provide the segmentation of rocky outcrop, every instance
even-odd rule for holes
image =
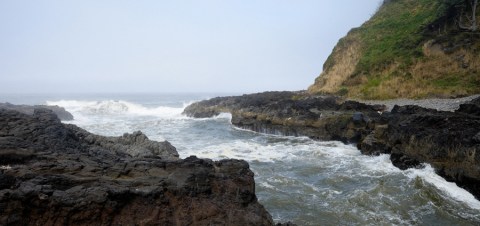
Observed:
[[[47,109],[52,111],[57,115],[60,120],[65,121],[70,121],[74,119],[73,115],[62,107],[57,106],[39,105],[33,105],[35,106],[27,105],[16,105],[8,103],[0,103],[0,109],[5,109],[18,111],[24,113],[24,114],[33,115],[35,109]]]
[[[290,92],[270,92],[235,97],[216,98],[193,104],[185,109],[185,114],[195,117],[206,117],[216,115],[222,112],[230,112],[232,116],[232,124],[243,128],[265,133],[299,136],[307,136],[314,139],[342,141],[346,143],[356,143],[361,152],[368,155],[376,155],[384,153],[391,154],[391,159],[394,165],[402,169],[413,167],[420,167],[422,163],[429,163],[437,170],[438,174],[468,190],[480,199],[480,121],[479,111],[480,107],[480,98],[475,99],[469,103],[462,104],[456,112],[446,112],[423,108],[416,106],[395,106],[391,112],[377,113],[386,109],[380,105],[371,106],[351,101],[345,101],[333,96],[308,96]]]
[[[162,142],[157,142],[149,140],[145,135],[140,132],[136,132],[132,134],[126,134],[121,137],[105,137],[92,134],[74,125],[68,124],[62,124],[56,115],[48,109],[39,108],[34,111],[32,116],[21,114],[17,111],[1,110],[0,133],[0,148],[4,150],[9,149],[27,149],[35,152],[40,151],[49,150],[58,151],[64,153],[75,153],[79,154],[88,153],[99,154],[107,156],[110,158],[116,158],[115,154],[122,156],[142,157],[151,156],[164,159],[178,159],[178,154],[173,146],[168,141]]]
[[[215,161],[193,157],[179,159],[175,148],[167,142],[150,141],[144,134],[137,132],[119,137],[103,137],[91,134],[73,125],[65,125],[50,111],[43,109],[36,109],[33,116],[10,110],[0,110],[0,225],[273,225],[272,217],[258,202],[255,193],[254,178],[247,162],[239,160],[229,160]]]
[[[149,140],[147,136],[140,131],[137,131],[131,134],[126,133],[120,137],[107,137],[95,135],[73,125],[64,125],[68,128],[72,128],[76,137],[80,138],[84,142],[89,145],[94,145],[98,147],[116,152],[123,152],[127,153],[133,157],[152,157],[166,159],[178,159],[178,154],[175,147],[171,145],[168,141],[158,142]]]
[[[373,106],[351,101],[344,101],[339,98],[332,96],[308,96],[301,92],[267,92],[263,93],[253,94],[234,97],[221,97],[195,103],[187,107],[184,112],[187,115],[193,117],[209,117],[217,115],[223,112],[228,112],[232,114],[232,124],[238,127],[264,133],[298,136],[307,136],[315,139],[328,140],[339,140],[348,143],[356,143],[371,130],[372,124],[380,115],[377,111],[384,109],[384,106],[377,105]]]

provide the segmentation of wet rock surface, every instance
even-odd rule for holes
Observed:
[[[247,162],[239,160],[214,161],[193,157],[179,159],[175,148],[167,142],[150,141],[143,133],[137,132],[119,137],[104,137],[91,134],[73,125],[62,124],[56,115],[45,109],[36,109],[32,116],[15,111],[2,109],[0,113],[0,225],[274,225],[271,216],[257,201],[253,175]]]
[[[401,169],[405,169],[413,167],[421,167],[421,163],[429,163],[435,168],[438,174],[471,192],[480,200],[480,97],[460,105],[459,109],[453,112],[449,111],[439,111],[411,105],[399,106],[394,106],[390,113],[384,105],[368,105],[352,101],[345,101],[333,96],[310,96],[295,92],[269,92],[232,97],[223,97],[195,103],[186,108],[184,113],[189,116],[196,117],[210,117],[223,112],[228,112],[232,114],[232,124],[239,127],[259,132],[277,134],[297,136],[305,136],[321,140],[335,140],[347,143],[356,143],[361,152],[368,155],[391,154],[392,163]]]

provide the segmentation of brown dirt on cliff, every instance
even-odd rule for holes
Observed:
[[[386,1],[379,9],[374,16],[360,27],[351,30],[345,37],[340,40],[325,63],[323,71],[308,90],[309,94],[335,94],[357,99],[428,98],[437,97],[446,98],[470,95],[480,93],[480,33],[461,29],[456,22],[463,12],[459,10],[458,5],[452,6],[447,2],[442,2],[431,0],[416,1],[412,0],[400,0],[398,1]],[[480,13],[477,12],[477,17],[480,22]]]
[[[361,43],[358,35],[352,32],[348,36],[341,40],[333,52],[331,61],[336,63],[332,65],[326,65],[330,62],[326,62],[325,69],[317,79],[313,85],[309,87],[309,91],[313,92],[330,93],[334,93],[338,92],[340,87],[349,79],[351,74],[353,73],[358,62],[360,57]]]

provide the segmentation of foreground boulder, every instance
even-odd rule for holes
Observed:
[[[406,169],[412,167],[421,167],[421,163],[429,163],[436,169],[438,174],[464,188],[480,199],[480,98],[474,99],[470,103],[462,104],[456,112],[446,112],[414,106],[395,106],[391,112],[377,113],[384,111],[386,107],[377,105],[371,106],[352,101],[345,101],[333,96],[310,96],[295,92],[268,92],[234,97],[223,97],[195,103],[187,107],[184,113],[193,117],[210,117],[223,112],[228,112],[232,114],[232,124],[239,127],[259,132],[295,136],[307,136],[314,139],[325,140],[335,140],[347,143],[355,143],[362,152],[368,155],[391,154],[392,163],[401,169]]]
[[[253,174],[245,161],[235,160],[212,161],[193,157],[179,159],[175,148],[168,143],[151,141],[139,132],[118,137],[104,137],[91,134],[73,125],[65,125],[50,111],[38,108],[33,115],[27,115],[16,111],[0,110],[0,225],[273,225],[272,219],[264,207],[257,202]]]

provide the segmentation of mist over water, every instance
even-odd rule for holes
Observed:
[[[181,114],[185,106],[193,101],[208,98],[201,95],[184,94],[175,97],[167,95],[147,95],[135,97],[122,96],[98,97],[92,96],[83,98],[79,96],[74,99],[45,99],[45,104],[63,106],[75,116],[73,123],[93,133],[109,136],[119,136],[126,132],[142,131],[151,139],[160,141],[168,140],[175,146],[182,158],[192,155],[211,159],[238,158],[248,161],[255,176],[257,197],[272,215],[275,221],[290,221],[301,225],[480,225],[480,203],[469,193],[435,174],[433,169],[427,164],[424,169],[411,169],[402,171],[392,165],[387,154],[374,157],[362,155],[356,147],[338,142],[321,142],[302,137],[290,137],[261,134],[236,128],[230,124],[231,115],[227,114],[208,119],[197,119],[189,118]]]

